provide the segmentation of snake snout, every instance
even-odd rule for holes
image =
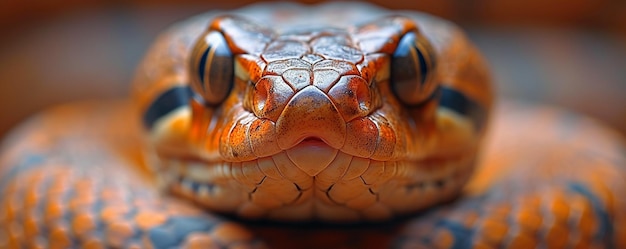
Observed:
[[[281,134],[278,138],[278,145],[283,150],[291,148],[307,138],[312,138],[323,141],[331,147],[336,149],[342,147],[344,143],[346,135],[346,125],[341,115],[333,103],[326,94],[316,87],[312,86],[308,86],[296,93],[286,106],[278,119],[276,123],[276,130],[277,134]]]

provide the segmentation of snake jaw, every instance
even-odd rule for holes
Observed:
[[[304,141],[295,147],[272,156],[244,162],[231,162],[209,163],[196,161],[172,160],[168,163],[170,167],[169,184],[170,190],[177,194],[218,212],[229,213],[252,219],[305,220],[338,221],[378,220],[412,212],[454,197],[472,173],[473,157],[465,156],[457,158],[425,162],[391,161],[380,161],[353,156],[331,148],[320,141],[312,139]]]
[[[168,184],[172,191],[213,210],[254,219],[263,218],[286,220],[307,220],[340,221],[377,220],[412,212],[453,197],[458,193],[472,171],[474,151],[463,151],[450,147],[458,156],[440,155],[438,160],[427,160],[428,150],[424,151],[421,158],[403,160],[396,154],[404,141],[396,133],[409,126],[390,122],[377,112],[393,112],[390,105],[385,105],[371,116],[349,122],[346,126],[346,139],[342,148],[334,148],[312,133],[305,134],[297,140],[296,144],[285,149],[275,148],[276,152],[243,160],[235,154],[246,151],[234,145],[227,153],[240,160],[226,161],[223,155],[218,158],[189,160],[182,156],[172,160],[164,165],[169,168]],[[220,122],[236,124],[241,127],[246,127],[248,133],[236,133],[237,128],[229,129],[234,134],[247,134],[256,129],[252,124],[265,120],[267,130],[276,132],[273,123],[264,119],[251,118],[251,114],[236,104],[229,115],[240,118],[228,121],[217,118]],[[157,130],[173,130],[189,118],[191,112],[182,110],[158,122]],[[459,124],[457,115],[443,115],[442,124]],[[466,122],[465,132],[468,136],[455,135],[454,137],[472,139],[470,122]],[[276,141],[267,135],[259,133],[259,141]],[[267,148],[269,144],[259,143],[256,148]],[[441,141],[447,144],[459,144],[459,141]],[[358,147],[367,144],[367,139],[373,139],[370,146]],[[236,137],[228,136],[230,143]],[[248,140],[252,136],[239,136]],[[238,146],[247,144],[239,142]],[[208,152],[200,150],[201,154]]]

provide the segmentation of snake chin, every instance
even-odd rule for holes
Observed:
[[[354,156],[332,148],[315,139],[307,139],[294,147],[271,156],[244,162],[227,162],[209,163],[198,161],[170,160],[166,162],[167,168],[162,175],[166,186],[173,193],[213,211],[228,214],[232,214],[248,219],[265,219],[287,221],[309,221],[338,222],[377,221],[412,213],[442,202],[447,201],[457,196],[473,171],[474,157],[470,156],[425,162],[381,161]]]

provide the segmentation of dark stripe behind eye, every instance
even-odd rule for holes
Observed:
[[[482,130],[485,123],[487,117],[487,113],[485,108],[475,101],[469,98],[464,94],[452,88],[444,86],[440,86],[440,93],[439,106],[447,108],[467,117],[472,121],[477,130]]]
[[[187,105],[189,100],[192,95],[192,92],[189,86],[185,85],[183,86],[177,86],[172,88],[165,92],[156,99],[150,106],[145,113],[143,119],[144,124],[146,128],[151,129],[158,120],[172,111],[182,106]]]

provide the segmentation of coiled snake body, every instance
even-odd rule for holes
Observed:
[[[0,248],[351,248],[626,248],[626,152],[618,135],[585,118],[554,109],[502,103],[493,110],[488,72],[478,52],[455,26],[437,18],[414,12],[390,12],[363,5],[330,4],[313,7],[290,5],[266,5],[250,7],[228,14],[208,13],[174,26],[157,39],[138,71],[133,101],[90,102],[56,107],[33,118],[11,133],[4,141],[0,169]]]

